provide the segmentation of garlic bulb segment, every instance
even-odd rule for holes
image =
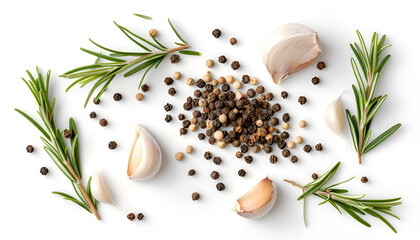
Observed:
[[[137,124],[135,128],[135,137],[130,153],[128,162],[127,175],[130,179],[141,180],[146,180],[151,178],[156,175],[160,168],[162,159],[160,147],[156,141],[148,131],[144,127],[139,124]]]
[[[325,120],[328,127],[336,134],[342,137],[343,137],[344,121],[344,116],[340,100],[340,97],[330,103],[327,108],[325,112]]]
[[[96,171],[96,172],[93,176],[91,182],[91,192],[94,198],[100,202],[106,203],[114,205],[112,198],[112,196],[107,186],[99,172],[100,171]]]
[[[247,218],[252,218],[254,219],[262,217],[268,213],[272,208],[275,202],[276,198],[276,187],[274,182],[267,177],[262,180],[245,194],[236,201],[234,206],[234,210],[240,215]]]
[[[295,23],[290,23],[288,24],[282,25],[275,29],[267,38],[263,46],[262,56],[264,64],[271,75],[274,82],[277,84],[290,75],[308,66],[317,59],[321,52],[318,36],[316,32],[309,28],[301,24]]]

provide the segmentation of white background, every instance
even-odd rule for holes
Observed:
[[[417,102],[419,86],[418,75],[414,69],[419,67],[418,11],[411,1],[251,1],[189,1],[73,1],[68,2],[56,1],[8,1],[0,8],[1,44],[1,133],[0,156],[1,162],[0,239],[42,238],[47,239],[103,238],[141,239],[229,239],[351,239],[355,237],[385,239],[415,239],[419,237],[418,170],[418,122],[419,112]],[[163,105],[167,102],[174,102],[173,118],[182,111],[182,102],[195,89],[184,84],[187,77],[199,78],[207,71],[204,61],[225,54],[229,61],[239,60],[242,66],[235,76],[246,74],[258,77],[283,106],[282,113],[289,111],[292,117],[290,133],[294,136],[301,134],[308,144],[324,143],[325,151],[304,153],[301,146],[292,151],[301,159],[294,165],[281,157],[277,164],[271,165],[266,154],[261,152],[250,166],[234,157],[234,149],[230,146],[223,151],[198,140],[196,134],[179,137],[180,122],[176,120],[169,124],[164,121]],[[20,79],[27,69],[34,72],[36,64],[44,71],[52,69],[52,94],[57,98],[56,123],[62,129],[66,128],[70,116],[74,117],[79,127],[84,179],[100,168],[119,208],[103,204],[98,208],[103,220],[99,221],[82,209],[49,193],[56,190],[72,193],[70,184],[43,151],[38,131],[12,109],[18,107],[35,117],[36,106],[29,91]],[[172,65],[167,61],[146,78],[151,89],[142,103],[134,100],[140,75],[116,78],[102,98],[99,106],[91,104],[82,108],[89,87],[63,92],[70,81],[57,76],[72,68],[93,62],[95,58],[80,51],[79,46],[98,51],[87,39],[91,38],[114,49],[138,50],[113,24],[113,20],[141,34],[155,27],[160,31],[159,39],[169,45],[176,39],[166,21],[169,16],[193,49],[203,52],[201,57],[183,56],[180,64]],[[348,44],[356,40],[355,29],[360,29],[367,40],[374,31],[387,35],[393,47],[386,51],[392,55],[381,77],[376,94],[389,94],[388,98],[374,119],[373,131],[375,136],[397,122],[402,122],[402,127],[395,135],[365,156],[363,166],[358,165],[352,146],[348,147],[325,126],[323,116],[326,106],[344,91],[343,104],[353,109],[354,104],[350,91],[354,79],[349,60],[352,55]],[[319,199],[309,198],[307,208],[308,228],[303,227],[302,204],[296,200],[301,191],[283,182],[284,177],[303,183],[310,181],[312,172],[322,173],[338,161],[343,161],[334,181],[342,180],[352,176],[357,178],[345,186],[353,193],[367,193],[368,198],[402,197],[403,204],[393,210],[402,220],[389,219],[398,231],[397,235],[376,219],[365,217],[373,228],[366,228],[344,213],[342,217],[329,205],[317,206]],[[313,65],[287,79],[279,86],[272,83],[261,61],[260,52],[263,41],[270,31],[279,25],[296,21],[318,31],[323,51],[320,59],[326,62],[327,68],[320,72]],[[125,175],[128,155],[136,123],[142,123],[155,137],[163,149],[163,166],[155,178],[146,182],[129,181]],[[276,181],[278,192],[277,201],[272,211],[261,220],[248,220],[236,215],[231,209],[235,200],[266,175]],[[162,80],[175,71],[183,72],[184,77],[173,85],[177,90],[176,98],[169,96]],[[224,192],[215,191],[215,181],[208,176],[212,170],[218,170],[227,187]],[[183,150],[188,143],[197,150],[179,163],[173,159],[175,152]],[[223,158],[223,162],[219,167],[201,157],[206,149]],[[217,64],[213,71],[215,76],[232,74],[230,67]],[[145,220],[129,222],[126,218],[128,212],[144,212]],[[151,15],[155,20],[149,21],[133,16],[133,12]],[[308,120],[308,129],[302,130],[295,126],[300,119]],[[211,31],[217,27],[224,32],[220,39],[212,38]],[[302,107],[296,102],[299,95],[308,96],[308,103]],[[110,140],[118,141],[118,148],[112,152],[106,147]],[[191,194],[196,190],[202,195],[201,201],[191,202]],[[120,91],[124,97],[121,102],[113,102],[112,94]],[[103,117],[109,120],[109,127],[99,127],[97,120]],[[309,80],[317,74],[322,83],[314,87]],[[244,167],[248,173],[244,179],[238,177],[236,171]],[[238,44],[232,47],[227,41],[232,35],[238,38]],[[25,148],[29,143],[36,147],[34,154],[27,154]],[[281,90],[289,91],[289,98],[283,101],[279,96]],[[50,174],[43,176],[38,171],[43,166],[50,168]],[[197,175],[189,178],[186,172],[191,168],[196,169]],[[94,110],[99,114],[96,120],[89,119],[88,114]],[[360,183],[361,176],[368,176],[369,184]]]

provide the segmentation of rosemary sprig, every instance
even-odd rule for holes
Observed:
[[[368,152],[392,135],[402,125],[399,123],[394,125],[381,134],[375,139],[369,143],[372,132],[370,129],[373,117],[377,112],[386,99],[388,95],[374,97],[374,93],[376,88],[381,71],[390,57],[390,55],[385,56],[384,58],[380,59],[380,54],[387,48],[391,46],[391,44],[385,45],[386,35],[383,35],[380,39],[376,31],[373,35],[371,42],[370,49],[368,50],[362,36],[358,30],[356,30],[360,43],[360,47],[357,43],[349,44],[358,62],[358,65],[352,56],[351,63],[354,74],[357,80],[358,87],[352,85],[353,92],[355,97],[357,109],[357,118],[346,108],[346,115],[350,129],[355,150],[358,154],[359,164],[362,164],[362,155]]]
[[[130,52],[114,50],[103,46],[90,39],[93,44],[110,53],[104,54],[83,48],[79,48],[84,52],[93,55],[102,60],[106,60],[106,62],[82,66],[71,70],[61,75],[63,77],[76,80],[72,82],[66,90],[67,91],[77,84],[79,84],[83,87],[92,82],[94,83],[85,101],[84,108],[86,106],[94,92],[101,86],[103,86],[96,95],[95,100],[100,98],[103,93],[116,76],[124,72],[124,77],[130,76],[144,69],[144,73],[139,83],[138,89],[140,88],[146,75],[153,67],[157,68],[167,55],[174,52],[187,55],[200,55],[199,52],[187,50],[190,46],[180,35],[168,18],[169,24],[175,34],[182,43],[174,42],[178,47],[169,48],[165,46],[149,33],[150,41],[138,35],[126,28],[114,22],[121,32],[134,43],[142,49],[138,52]],[[136,14],[134,15],[144,18],[149,19],[150,17],[144,15]],[[131,57],[135,59],[125,60],[120,57]]]
[[[385,199],[377,199],[371,200],[363,199],[366,194],[356,195],[347,194],[349,190],[337,188],[336,187],[353,179],[355,177],[324,187],[335,174],[340,166],[340,161],[334,167],[315,180],[303,186],[302,186],[295,182],[290,180],[283,180],[301,189],[304,193],[296,200],[305,200],[310,195],[318,196],[324,200],[318,205],[329,203],[341,214],[340,208],[346,212],[356,220],[367,227],[371,227],[371,225],[359,216],[367,214],[379,219],[383,222],[396,233],[395,229],[381,214],[385,214],[399,219],[397,216],[391,213],[391,208],[402,203],[399,198]],[[306,225],[305,212],[303,213],[305,225]]]
[[[44,78],[37,67],[35,77],[28,71],[29,80],[22,79],[28,87],[33,95],[38,106],[38,113],[42,121],[43,126],[36,121],[31,117],[19,109],[14,109],[33,124],[41,133],[41,141],[45,144],[44,149],[64,175],[70,180],[77,197],[74,197],[68,194],[60,192],[51,192],[54,194],[60,195],[65,199],[75,203],[89,212],[95,215],[99,221],[100,217],[97,211],[97,200],[92,196],[90,187],[91,177],[89,178],[86,191],[82,182],[82,175],[79,150],[79,143],[78,141],[79,133],[73,118],[69,118],[69,129],[73,131],[73,135],[70,139],[70,149],[67,148],[62,136],[62,132],[55,126],[54,114],[56,98],[50,101],[49,96],[50,71],[49,70]]]

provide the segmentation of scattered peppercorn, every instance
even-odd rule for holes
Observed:
[[[315,145],[315,150],[318,151],[322,151],[323,149],[323,147],[321,143],[319,143]]]
[[[220,175],[219,174],[217,171],[212,171],[210,175],[210,177],[214,180],[218,179]]]
[[[222,191],[225,190],[225,185],[221,182],[220,182],[216,184],[216,188],[218,191]]]
[[[326,64],[322,61],[321,61],[317,63],[317,66],[318,70],[324,70],[322,69],[326,68]]]
[[[97,99],[97,101],[94,97],[93,99],[93,103],[96,105],[99,105],[101,101],[99,100],[101,99]]]
[[[199,140],[204,140],[206,136],[205,135],[204,133],[199,133],[198,136]]]
[[[192,176],[195,175],[196,171],[194,169],[190,169],[188,172],[188,176]]]
[[[279,103],[275,103],[272,108],[273,112],[277,112],[281,110],[281,105]]]
[[[282,149],[282,156],[286,158],[290,156],[290,151],[288,149],[284,149],[283,151]]]
[[[173,79],[171,77],[167,77],[164,79],[164,83],[169,86],[170,85],[174,84],[173,83]]]
[[[193,152],[194,148],[190,145],[189,145],[185,148],[185,152],[188,154],[194,153]]]
[[[189,78],[186,80],[186,84],[190,86],[194,85],[195,81],[193,80],[195,79]]]
[[[309,145],[305,145],[303,149],[305,152],[309,153],[312,149],[313,148]]]
[[[172,104],[168,103],[166,104],[165,104],[164,109],[166,112],[167,110],[167,112],[172,110],[173,106]]]
[[[243,155],[242,152],[239,151],[235,153],[235,156],[238,158],[242,158]]]
[[[283,113],[282,119],[285,123],[286,122],[290,121],[290,117],[289,113],[285,113],[284,115]]]
[[[165,117],[165,121],[169,123],[170,122],[172,121],[172,116],[169,114],[168,113]]]
[[[298,102],[302,105],[306,103],[307,101],[306,97],[305,96],[301,96],[298,98]]]
[[[122,95],[119,93],[115,93],[113,96],[114,101],[118,101],[122,100]]]
[[[242,82],[246,84],[250,82],[250,78],[249,75],[243,75],[242,78]]]
[[[184,156],[185,155],[181,152],[177,152],[175,155],[175,159],[179,161],[183,160]]]
[[[172,56],[171,54],[170,60],[172,64],[175,64],[179,62],[180,60],[180,56],[177,54],[173,54]]]
[[[144,216],[144,214],[142,213],[138,213],[137,216],[137,218],[139,221],[143,220]]]
[[[170,88],[168,91],[168,93],[169,95],[173,96],[177,93],[176,92],[175,88]]]
[[[131,221],[133,221],[135,218],[135,214],[134,213],[130,213],[127,215],[127,219]]]
[[[47,175],[49,171],[47,167],[41,167],[40,172],[42,175]]]
[[[181,121],[185,119],[185,115],[181,113],[178,115],[178,119]]]
[[[245,156],[244,159],[247,164],[248,164],[252,163],[253,159],[253,157],[249,155],[247,156]]]
[[[137,101],[142,101],[144,99],[144,95],[141,93],[137,93],[135,97]]]
[[[312,179],[314,180],[318,179],[318,175],[315,173],[312,174]]]
[[[156,38],[158,35],[158,31],[155,29],[150,29],[149,31],[149,35],[150,35],[154,38]]]
[[[63,133],[63,136],[68,139],[73,137],[73,131],[70,129],[65,129]]]
[[[265,89],[264,87],[260,85],[260,86],[257,87],[256,90],[257,93],[260,94],[264,93]]]
[[[144,92],[148,92],[150,89],[150,87],[146,84],[142,84],[141,86],[141,90]]]
[[[92,119],[97,117],[97,115],[93,110],[89,115],[90,119],[91,117]]]
[[[186,135],[188,132],[186,128],[180,128],[180,133],[181,137],[182,135]]]
[[[231,37],[233,38],[230,38],[230,44],[233,45],[237,44],[237,39],[235,37]]]
[[[117,148],[117,143],[114,141],[110,141],[108,144],[109,149],[113,150],[113,149]]]
[[[182,74],[180,72],[176,72],[173,74],[173,78],[176,80],[180,80],[182,78]]]
[[[34,151],[34,147],[32,145],[28,145],[26,148],[26,150],[28,153],[32,153]]]
[[[195,201],[199,199],[200,198],[200,194],[197,192],[193,192],[192,195],[192,200]]]
[[[286,99],[288,96],[288,92],[286,91],[282,91],[281,93],[281,97],[284,99]]]
[[[362,184],[363,183],[367,183],[368,182],[368,178],[365,176],[364,175],[361,179]]]
[[[269,162],[273,164],[276,163],[278,161],[278,157],[274,155],[271,155],[269,159],[271,161]]]
[[[246,175],[246,171],[244,169],[240,169],[238,172],[238,174],[240,177],[244,177]]]
[[[317,76],[313,77],[311,81],[312,81],[313,85],[316,85],[320,83],[320,81],[319,77],[315,77]]]
[[[233,61],[231,64],[231,68],[234,70],[236,70],[240,68],[240,63],[237,61]]]
[[[215,157],[213,160],[213,163],[217,165],[220,165],[222,161],[223,160],[219,157]]]
[[[210,160],[212,157],[212,153],[210,151],[206,151],[204,154],[204,158],[207,160]]]
[[[226,63],[227,59],[224,55],[222,55],[218,57],[218,61],[221,63]]]
[[[99,122],[100,126],[105,127],[108,125],[108,121],[105,119],[103,118],[99,120]]]
[[[220,29],[215,29],[212,31],[212,35],[216,38],[219,38],[220,37],[222,33]]]
[[[298,159],[294,154],[291,158],[291,162],[294,163],[295,163],[299,160]]]
[[[307,126],[307,122],[305,120],[301,120],[299,123],[299,125],[301,128],[305,128]]]

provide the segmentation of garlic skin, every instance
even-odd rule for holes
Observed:
[[[276,198],[276,187],[274,182],[267,177],[262,179],[258,184],[253,187],[245,194],[236,201],[234,205],[234,210],[237,214],[246,218],[257,219],[262,217],[270,211],[274,205]]]
[[[333,132],[339,136],[343,137],[344,121],[344,116],[343,111],[340,100],[340,96],[338,98],[330,103],[327,108],[325,112],[325,120],[327,125]]]
[[[161,151],[159,145],[153,137],[144,127],[139,124],[137,124],[135,128],[135,137],[130,153],[128,162],[127,175],[130,179],[141,180],[147,180],[151,178],[156,175],[160,168],[162,160]]]
[[[318,36],[316,32],[309,28],[301,24],[295,23],[291,23],[278,26],[267,38],[263,46],[262,54],[263,62],[272,77],[273,81],[278,84],[290,75],[308,66],[317,59],[321,52]]]
[[[108,188],[99,172],[100,171],[96,171],[94,175],[92,176],[91,185],[91,192],[94,198],[100,202],[106,203],[114,205],[112,198],[112,196]]]

